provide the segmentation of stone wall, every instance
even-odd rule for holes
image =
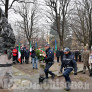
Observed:
[[[11,26],[8,22],[7,18],[6,18],[4,13],[0,7],[0,52],[1,54],[4,50],[9,49],[15,45],[15,38],[12,27]]]

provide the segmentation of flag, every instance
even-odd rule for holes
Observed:
[[[32,51],[31,40],[30,42],[30,53]]]
[[[57,50],[57,43],[55,39],[55,50]]]
[[[18,60],[21,64],[21,54],[20,45],[19,43],[18,54]]]

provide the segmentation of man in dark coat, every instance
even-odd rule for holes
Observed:
[[[29,62],[29,58],[30,52],[28,48],[27,47],[24,53],[25,57],[25,63],[28,64]]]
[[[22,46],[21,49],[21,65],[24,61],[24,50]]]
[[[78,61],[79,51],[77,49],[75,52],[75,61],[77,62]]]
[[[32,60],[33,69],[38,69],[38,62],[35,50],[35,48],[33,46],[31,54]]]
[[[58,64],[59,62],[60,52],[59,48],[56,52],[57,62]]]
[[[64,53],[63,50],[64,49],[61,49],[60,54],[61,58],[61,62],[62,62]]]

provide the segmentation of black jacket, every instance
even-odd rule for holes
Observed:
[[[63,51],[60,51],[61,61],[62,61],[64,53]]]
[[[60,55],[60,50],[57,50],[56,53],[56,57],[59,57]]]
[[[21,52],[21,57],[24,57],[24,49],[22,47]]]
[[[36,54],[35,50],[32,50],[31,55],[32,58],[35,58]]]
[[[46,63],[50,62],[54,62],[54,53],[49,47],[46,51],[46,58],[45,59]]]
[[[61,72],[64,66],[64,68],[67,68],[69,67],[74,68],[74,71],[77,72],[77,65],[75,59],[74,61],[74,56],[71,52],[68,54],[63,56],[63,58],[61,68]]]
[[[29,50],[25,50],[24,54],[25,56],[25,58],[29,58],[30,52]]]

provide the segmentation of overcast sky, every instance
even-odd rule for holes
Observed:
[[[8,17],[9,24],[10,22],[14,30],[15,21],[16,22],[17,20],[21,20],[22,19],[20,15],[19,14],[15,14],[13,9],[10,9],[9,12],[9,19]],[[43,13],[42,15],[43,12],[39,15],[43,17],[39,18],[39,27],[42,27],[42,29],[44,24],[45,26],[45,19]],[[38,5],[41,10],[41,8],[44,9],[45,8],[44,4],[44,0],[38,0]],[[16,10],[16,7],[20,5],[20,3],[16,2],[13,4],[13,6]],[[9,0],[10,5],[11,3],[11,2],[14,0]],[[4,11],[4,6],[2,6],[1,7]],[[30,1],[32,1],[32,0],[28,0]],[[25,0],[27,1],[29,1],[27,0]]]
[[[39,27],[43,27],[41,28],[46,29],[44,27],[48,26],[47,22],[46,24],[46,16],[44,15],[44,11],[43,10],[46,9],[44,2],[44,0],[38,0],[38,5],[40,9],[44,9],[42,10],[41,10],[40,16],[42,17],[40,18],[39,19]],[[14,13],[14,12],[11,8],[9,11],[9,16],[8,20],[9,18],[9,23],[11,23],[11,24],[14,28],[14,25],[16,21],[17,20],[21,20],[22,19],[20,15]],[[16,1],[13,5],[14,8],[16,9],[17,6],[21,4],[18,3]],[[10,2],[9,1],[10,5],[13,0],[9,0]],[[2,8],[3,9],[4,9],[3,5]],[[48,29],[45,30],[45,31],[49,29],[49,26]],[[25,1],[29,1],[28,0],[25,0]],[[30,1],[31,1],[33,0],[29,0]]]

